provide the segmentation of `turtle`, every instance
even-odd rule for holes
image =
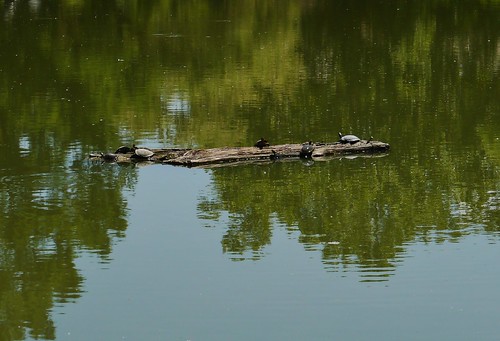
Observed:
[[[117,157],[117,155],[112,153],[108,153],[104,154],[105,153],[100,153],[101,157],[104,161],[111,162],[112,162],[116,161]]]
[[[148,149],[144,148],[135,148],[134,150],[134,154],[130,157],[134,158],[143,159],[148,159],[154,155],[154,152]]]
[[[271,150],[272,154],[269,156],[271,160],[278,160],[284,157],[283,156],[283,155],[278,153],[274,150]]]
[[[310,141],[308,142],[303,144],[299,155],[302,158],[311,158],[312,156],[312,154],[315,148],[313,143]]]
[[[260,139],[253,145],[256,147],[260,149],[263,149],[265,147],[271,146],[270,145],[267,140],[265,140],[262,136],[261,139]]]
[[[339,142],[343,144],[347,143],[354,144],[358,142],[360,142],[360,138],[354,135],[342,135],[342,133],[340,132],[338,133],[340,140],[339,138]]]
[[[115,154],[125,154],[130,153],[134,151],[135,145],[132,148],[127,146],[120,146],[115,152]]]

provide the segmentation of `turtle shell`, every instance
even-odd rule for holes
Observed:
[[[101,156],[103,160],[108,162],[112,162],[116,161],[117,157],[115,154],[111,153],[105,153],[107,154],[101,153]]]
[[[347,135],[342,135],[339,131],[339,135],[340,139],[339,142],[344,143],[348,143],[353,144],[359,142],[360,140],[361,139],[356,136],[351,134]]]
[[[308,143],[304,143],[302,146],[299,156],[303,158],[310,158],[315,148],[313,143],[310,140]]]
[[[120,146],[115,152],[115,154],[124,154],[129,153],[133,151],[133,148],[126,146]]]
[[[263,138],[261,138],[261,139],[257,141],[254,145],[256,147],[260,149],[264,149],[262,148],[266,147],[270,146],[269,142]]]
[[[143,158],[148,158],[154,155],[154,151],[153,153],[151,150],[144,148],[136,148],[134,152],[136,156],[136,157]]]

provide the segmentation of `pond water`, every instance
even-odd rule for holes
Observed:
[[[158,1],[122,2],[58,2],[17,0],[0,2],[0,200],[0,340],[141,340],[332,340],[420,340],[424,339],[491,340],[498,338],[500,267],[500,116],[499,112],[500,26],[498,1],[443,2],[305,1],[254,2]],[[162,165],[104,163],[87,159],[89,152],[114,151],[119,145],[195,148],[251,145],[263,135],[273,144],[337,140],[339,131],[391,143],[390,153],[307,161],[291,160],[200,168],[187,168]]]

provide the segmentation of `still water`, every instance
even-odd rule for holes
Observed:
[[[0,318],[0,340],[291,340],[424,340],[493,340],[497,338],[500,295],[500,146],[499,83],[500,5],[498,1],[443,2],[307,1],[216,2],[196,1],[84,2],[24,1],[0,1]],[[391,143],[391,153],[354,158],[348,157],[303,162],[295,160],[200,169],[155,165],[121,165],[87,160],[89,152],[112,151],[124,143],[158,147],[189,147],[248,146],[262,136],[277,144],[308,141],[335,141],[340,131]]]

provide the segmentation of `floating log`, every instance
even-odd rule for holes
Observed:
[[[204,149],[182,149],[178,148],[158,149],[150,149],[154,154],[149,158],[134,158],[134,153],[118,154],[90,154],[91,158],[117,162],[129,162],[146,161],[150,162],[191,167],[195,167],[228,163],[252,162],[266,160],[277,160],[287,158],[299,158],[304,144],[285,144],[281,145],[274,145],[262,148],[254,147],[227,147]],[[370,141],[362,140],[354,144],[334,142],[336,143],[313,143],[314,149],[311,156],[312,159],[332,156],[349,155],[363,153],[368,154],[387,152],[391,146],[386,143],[378,141]]]

